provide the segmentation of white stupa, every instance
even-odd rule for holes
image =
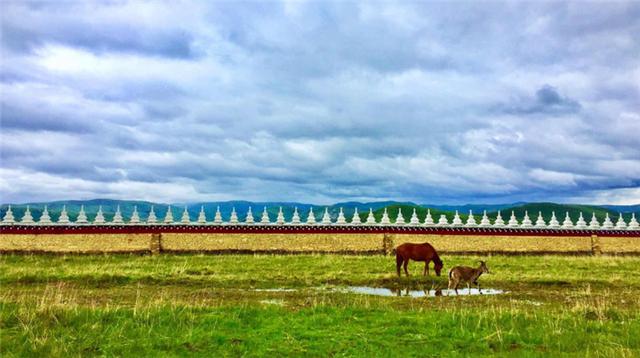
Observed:
[[[367,226],[368,225],[372,225],[376,224],[376,221],[372,211],[372,208],[370,208],[366,221]]]
[[[614,228],[614,226],[610,218],[608,213],[606,213],[605,219],[603,223],[602,224],[602,229],[605,230],[610,230]]]
[[[251,207],[249,207],[246,215],[245,222],[247,224],[252,224],[255,222]]]
[[[355,207],[354,213],[351,222],[352,225],[357,225],[362,224],[361,218],[360,218],[357,207]]]
[[[589,224],[589,229],[594,230],[600,229],[600,224],[597,219],[595,213],[593,213],[592,216],[592,218]]]
[[[461,219],[457,210],[456,209],[453,221],[451,226],[457,227],[459,226],[463,226],[463,223]]]
[[[187,208],[187,206],[185,206],[182,214],[181,221],[182,224],[190,224],[190,219],[189,214]]]
[[[326,206],[325,209],[322,219],[321,223],[324,225],[329,225],[332,223],[331,220],[330,216],[328,212],[328,208]]]
[[[316,220],[315,215],[313,211],[313,207],[310,207],[310,209],[307,217],[306,224],[312,225],[316,224]]]
[[[164,220],[164,223],[167,224],[173,224],[174,220],[172,213],[171,206],[169,206],[168,205],[167,210]]]
[[[465,225],[465,226],[470,227],[475,227],[478,225],[473,215],[472,210],[471,211],[470,209],[468,218]]]
[[[532,222],[529,217],[528,215],[528,211],[525,211],[525,215],[522,222],[520,226],[523,228],[532,228],[533,226]]]
[[[587,229],[587,224],[583,217],[583,215],[581,211],[579,217],[579,218],[575,226],[576,229]]]
[[[391,224],[390,219],[388,215],[387,209],[385,206],[384,210],[380,223],[382,225],[387,225]]]
[[[40,224],[47,225],[52,223],[51,218],[48,211],[47,205],[45,205],[41,216],[38,223]]]
[[[569,216],[568,212],[566,212],[565,218],[563,222],[562,227],[564,229],[573,229],[574,227],[574,225],[570,217]]]
[[[21,221],[21,224],[33,224],[35,223],[32,216],[29,205],[27,205],[27,207]]]
[[[514,228],[519,227],[519,223],[515,216],[515,214],[513,210],[512,213],[510,217],[510,219],[508,223],[508,227]]]
[[[483,213],[483,215],[479,226],[482,227],[490,227],[491,225],[489,218],[488,218],[486,210],[484,210]]]
[[[628,230],[640,230],[640,225],[636,219],[635,214],[636,213],[632,213],[632,216],[630,221],[627,227]]]
[[[624,215],[620,214],[618,220],[617,220],[615,228],[621,230],[623,230],[627,228],[627,225],[623,218],[623,216]]]
[[[202,206],[201,204],[201,208],[198,215],[197,222],[199,224],[206,224],[206,217],[203,204]]]
[[[260,223],[263,224],[271,224],[270,219],[265,205],[264,207]]]
[[[445,215],[443,214],[441,214],[438,221],[437,226],[448,226],[449,224],[449,223]]]
[[[15,223],[15,219],[10,205],[9,205],[6,212],[2,222],[4,224],[13,224]]]
[[[430,212],[430,209],[428,209],[427,215],[426,215],[424,223],[425,226],[432,226],[435,224],[432,216]]]
[[[284,215],[283,212],[282,207],[279,207],[279,210],[276,219],[276,224],[279,225],[284,225],[285,223]]]
[[[63,205],[62,209],[57,222],[59,224],[63,224],[65,225],[70,223],[70,220],[66,209],[66,205]]]
[[[556,229],[560,228],[560,225],[555,215],[555,211],[552,211],[552,216],[549,222],[548,227],[548,228],[552,229]]]
[[[158,221],[156,216],[155,214],[154,207],[152,204],[147,220],[147,224],[156,224]]]
[[[338,225],[343,225],[347,224],[346,219],[343,212],[343,208],[341,207],[339,211],[339,212],[336,223]]]
[[[501,211],[498,211],[498,213],[493,225],[494,227],[498,227],[498,228],[506,226],[505,225],[505,223],[501,215]]]
[[[138,224],[140,223],[140,219],[139,214],[137,208],[137,206],[134,206],[134,207],[129,223],[132,224]]]
[[[223,222],[219,206],[216,207],[216,213],[215,211],[213,223],[217,225],[221,225]],[[265,206],[265,210],[266,212],[266,208]]]
[[[420,224],[420,223],[419,219],[417,215],[416,208],[414,208],[413,211],[412,215],[410,219],[410,225],[412,225],[416,226]]]
[[[294,210],[291,222],[291,224],[296,225],[301,224],[301,222],[300,217],[296,206],[295,208],[294,206]]]
[[[398,214],[396,218],[395,224],[398,225],[405,225],[406,223],[405,219],[402,213],[401,208],[399,208]]]
[[[78,215],[76,219],[76,224],[88,224],[88,219],[83,205],[81,205]]]
[[[535,226],[537,228],[546,228],[546,223],[541,213],[541,211],[539,211],[539,214],[536,221]]]
[[[118,205],[112,221],[113,224],[123,224],[124,222],[120,209],[120,206]]]
[[[101,205],[100,205],[98,209],[97,213],[94,219],[93,224],[99,224],[97,225],[105,224],[106,222],[104,216]]]
[[[232,207],[232,210],[230,215],[229,224],[235,225],[239,223],[239,222],[236,210],[235,211],[235,207]]]

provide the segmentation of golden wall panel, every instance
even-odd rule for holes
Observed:
[[[514,236],[487,236],[465,235],[394,235],[394,245],[397,246],[405,242],[429,242],[440,252],[511,252],[515,253],[524,252],[591,252],[591,240],[590,236],[578,237]]]
[[[66,234],[62,235],[56,234],[12,234],[10,235],[0,235],[0,251],[24,251],[47,252],[133,252],[148,251],[150,242],[151,234]]]
[[[252,233],[248,234],[208,233],[163,233],[162,238],[162,249],[174,251],[205,251],[228,250],[251,251],[281,251],[304,252],[331,252],[362,251],[382,251],[383,234],[277,234]]]
[[[204,251],[317,252],[383,252],[384,233],[351,234],[311,233],[297,234],[279,233],[162,233],[160,240],[160,249],[170,251]],[[403,242],[429,242],[440,252],[490,252],[521,253],[531,252],[566,253],[591,253],[591,237],[503,236],[387,234],[387,247],[396,247]],[[0,251],[5,252],[119,252],[140,252],[149,251],[152,243],[151,234],[0,234]],[[603,253],[640,253],[640,237],[598,237],[598,243]]]
[[[640,237],[600,237],[598,238],[601,250],[604,254],[611,253],[640,253]]]

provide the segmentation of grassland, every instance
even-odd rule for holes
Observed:
[[[640,294],[639,257],[494,256],[486,258],[493,273],[481,278],[482,286],[507,290],[506,295],[421,298],[368,296],[343,292],[335,288],[352,286],[431,288],[446,285],[445,277],[420,277],[421,265],[411,263],[413,277],[397,279],[392,258],[379,256],[300,255],[296,256],[210,256],[178,255],[144,256],[114,255],[76,256],[0,256],[0,356],[46,356],[104,355],[133,356],[177,355],[224,356],[302,355],[307,356],[484,356],[640,356]],[[445,267],[460,264],[473,264],[480,257],[464,256],[444,256]]]

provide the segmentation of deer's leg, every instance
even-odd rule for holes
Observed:
[[[479,294],[482,294],[479,282],[476,280],[474,283],[476,284]]]

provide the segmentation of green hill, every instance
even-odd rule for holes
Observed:
[[[582,213],[585,221],[589,222],[594,213],[596,217],[601,223],[604,219],[607,212],[611,220],[616,221],[621,214],[613,210],[595,206],[585,205],[559,204],[551,203],[530,203],[512,208],[505,209],[501,212],[504,219],[511,215],[512,210],[519,220],[522,220],[526,211],[533,222],[537,219],[539,212],[548,223],[554,211],[558,221],[562,222],[564,219],[567,212],[574,223],[578,220],[580,213]],[[626,222],[631,218],[631,213],[622,214]],[[495,217],[495,212],[490,215]],[[636,213],[637,218],[640,213]]]
[[[578,219],[581,212],[586,222],[590,222],[593,213],[602,224],[607,212],[613,222],[617,221],[620,213],[612,210],[601,207],[585,205],[575,205],[548,203],[530,203],[510,208],[506,208],[500,211],[501,215],[505,222],[509,220],[512,210],[518,221],[522,222],[526,211],[534,224],[540,211],[547,224],[551,218],[553,212],[555,212],[556,217],[559,222],[563,221],[567,212],[574,224]],[[391,222],[395,222],[398,214],[398,210],[401,209],[406,222],[410,222],[409,221],[414,209],[422,223],[427,215],[427,208],[415,205],[390,205],[386,207]],[[451,222],[455,215],[455,211],[446,211],[435,209],[430,209],[433,219],[436,224],[441,214],[446,216],[448,221]],[[373,212],[377,222],[381,220],[385,208],[381,208]],[[498,211],[486,213],[492,223],[497,216]],[[465,224],[468,217],[468,212],[459,212],[459,215]],[[481,212],[473,212],[475,219],[479,223],[483,213]],[[627,223],[630,220],[632,213],[624,213],[623,217]],[[363,221],[366,220],[367,212],[360,215]],[[640,220],[640,212],[636,212],[636,218]]]

